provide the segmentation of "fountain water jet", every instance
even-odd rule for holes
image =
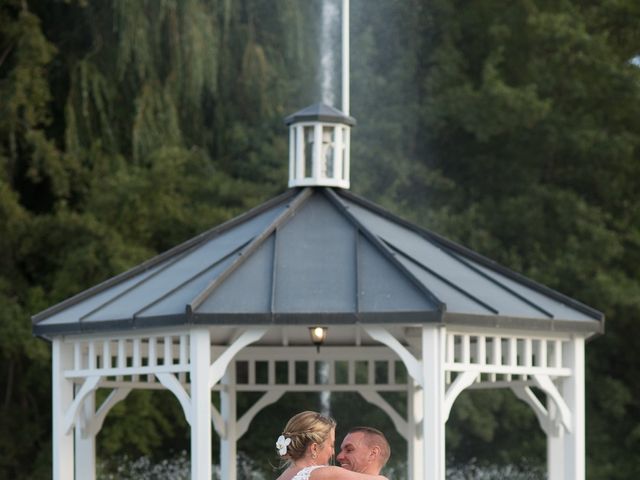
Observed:
[[[335,56],[338,33],[338,22],[340,18],[338,4],[338,0],[324,0],[322,6],[321,43],[320,42],[321,53],[320,64],[321,78],[321,92],[322,102],[331,106],[335,106],[335,102],[336,54]]]

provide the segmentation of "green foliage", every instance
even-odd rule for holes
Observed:
[[[638,218],[639,118],[635,112],[640,96],[640,70],[629,61],[638,54],[637,30],[631,16],[638,8],[635,2],[590,2],[500,1],[458,2],[444,0],[432,2],[386,2],[369,9],[385,15],[355,15],[353,50],[363,53],[355,59],[354,83],[365,87],[353,90],[353,109],[361,123],[354,133],[354,188],[399,213],[547,285],[604,311],[608,318],[606,335],[588,345],[587,398],[589,478],[634,478],[640,469],[637,457],[624,454],[637,446],[636,421],[622,421],[623,416],[638,418],[638,381],[633,376],[639,360],[632,343],[638,335]],[[448,431],[449,450],[453,463],[475,456],[498,462],[518,462],[523,456],[539,462],[542,458],[540,440],[534,446],[508,436],[502,428],[510,421],[503,415],[519,403],[514,398],[495,399],[501,411],[475,394],[456,401]],[[520,439],[539,435],[535,422],[529,423]],[[384,57],[390,44],[395,57]],[[500,438],[510,439],[500,449]],[[483,443],[490,439],[492,451]],[[403,17],[402,29],[395,23]]]
[[[546,438],[529,406],[520,401],[515,401],[513,393],[509,391],[488,391],[463,392],[457,400],[447,427],[446,437],[447,441],[447,448],[450,453],[449,464],[468,464],[477,459],[478,463],[488,465],[520,465],[524,460],[533,465],[544,465],[546,454]]]
[[[28,316],[85,289],[242,212],[286,188],[287,143],[282,117],[318,99],[317,73],[319,0],[225,0],[78,2],[6,0],[0,4],[0,411],[0,478],[49,478],[50,368],[47,344],[32,337]],[[640,366],[635,340],[640,334],[640,198],[637,194],[640,175],[640,69],[629,61],[640,53],[639,4],[631,0],[561,1],[353,0],[352,5],[352,113],[360,122],[353,132],[352,175],[354,190],[411,220],[447,236],[519,272],[607,313],[607,334],[587,345],[587,471],[591,479],[636,478],[640,472],[640,461],[628,452],[640,451],[640,382],[634,377]],[[544,462],[544,438],[525,404],[501,392],[478,392],[461,396],[454,407],[447,434],[450,462],[463,464],[475,456],[494,463]],[[185,448],[186,429],[179,406],[159,393],[134,394],[110,415],[98,441],[101,455],[117,458],[123,453],[170,457]],[[302,407],[318,408],[317,398],[291,394],[259,416],[239,448],[254,452],[273,442],[273,428]],[[354,418],[394,432],[386,417],[360,415],[367,408],[350,396],[334,396],[334,412],[345,427]],[[268,472],[269,460],[256,460]]]
[[[168,457],[172,457],[182,451],[189,449],[189,429],[178,401],[167,391],[135,391],[130,394],[125,401],[115,406],[108,416],[100,435],[99,450],[98,455],[108,463],[112,460],[111,467],[116,467],[120,457],[124,455],[134,458],[145,456],[158,460]]]

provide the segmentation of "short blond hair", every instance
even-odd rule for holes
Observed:
[[[288,463],[293,462],[303,457],[309,445],[313,443],[322,444],[329,438],[331,431],[335,429],[336,423],[334,419],[316,412],[310,411],[304,411],[293,416],[287,423],[282,434],[286,438],[290,438],[292,442],[288,445],[286,454],[280,458]]]
[[[363,426],[352,427],[348,432],[348,434],[359,432],[364,433],[364,440],[369,449],[377,445],[380,449],[379,465],[382,469],[389,459],[391,454],[391,448],[388,441],[383,433],[379,430],[371,427]]]

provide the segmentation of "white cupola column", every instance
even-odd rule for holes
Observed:
[[[327,105],[320,103],[306,108],[284,119],[290,130],[289,150],[289,187],[323,186],[344,188],[348,190],[350,183],[350,129],[355,124],[355,120],[336,109]]]

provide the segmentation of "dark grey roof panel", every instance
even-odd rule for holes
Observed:
[[[272,313],[276,315],[314,311],[319,314],[357,312],[413,312],[437,310],[437,305],[429,302],[418,288],[365,238],[357,230],[323,195],[314,195],[285,223],[280,227],[193,312],[201,318],[204,314],[227,313]]]
[[[355,232],[353,226],[320,194],[314,194],[299,210],[294,217],[277,232],[277,258],[275,276],[274,309],[278,312],[286,313],[297,312],[355,312],[356,283],[355,272]]]
[[[506,276],[487,268],[482,265],[475,265],[475,267],[488,277],[492,278],[509,289],[522,297],[526,298],[535,304],[554,313],[554,318],[572,321],[596,321],[593,317],[587,315],[582,312],[571,307],[559,300],[547,297],[538,291],[517,282]]]
[[[115,296],[120,295],[137,283],[156,273],[162,266],[161,264],[142,272],[134,277],[129,278],[112,286],[111,288],[100,291],[81,302],[75,303],[63,310],[54,313],[48,317],[40,321],[38,324],[44,327],[51,325],[70,324],[77,324],[80,318],[82,318],[90,312],[96,309]]]
[[[194,276],[182,284],[177,285],[174,289],[169,291],[165,294],[136,314],[137,319],[166,316],[167,315],[180,315],[185,313],[185,306],[201,291],[210,283],[229,267],[239,253],[235,252],[212,265],[207,265],[199,271],[194,271]]]
[[[405,257],[398,255],[398,259],[412,274],[441,300],[446,306],[455,305],[457,310],[470,314],[473,314],[483,309],[485,314],[494,314],[498,311],[493,307],[484,301],[480,303],[467,292],[460,288],[452,287],[442,276],[422,267]]]
[[[271,311],[271,292],[273,261],[274,235],[272,235],[238,268],[222,283],[194,310],[194,314],[237,313],[263,313]]]
[[[202,269],[211,267],[237,249],[239,245],[245,244],[262,231],[285,207],[280,206],[262,214],[195,247],[185,252],[159,270],[155,274],[144,279],[133,288],[117,297],[92,314],[84,321],[103,321],[112,318],[123,318],[132,317],[134,313],[142,310],[167,292],[197,275]]]
[[[455,312],[468,315],[483,315],[482,303],[495,309],[497,315],[535,319],[542,321],[553,318],[556,325],[563,320],[585,322],[594,330],[601,329],[604,318],[602,313],[507,269],[477,254],[394,216],[381,208],[348,192],[338,191],[341,200],[351,213],[371,231],[393,245],[404,255],[417,263],[412,270],[416,276],[421,268],[436,273],[446,284],[424,284],[440,299],[448,298],[447,305],[448,318]],[[464,293],[468,299],[474,299],[475,306],[466,302],[450,302],[456,294],[450,287]]]
[[[404,261],[414,263],[412,270],[417,273],[421,270],[437,272],[443,282],[425,285],[441,300],[447,299],[447,314],[458,313],[472,315],[485,315],[488,306],[495,310],[495,314],[513,317],[572,320],[592,323],[596,319],[582,310],[570,307],[561,301],[562,295],[550,291],[554,296],[546,295],[530,286],[515,280],[518,274],[508,275],[505,268],[493,269],[475,259],[462,256],[459,252],[448,248],[442,243],[431,240],[428,236],[422,235],[416,227],[410,228],[361,204],[341,195],[342,200],[353,215],[375,234],[379,236],[404,255]],[[452,301],[462,292],[466,298],[464,302]]]
[[[427,297],[394,265],[384,256],[363,236],[359,234],[358,251],[358,267],[359,289],[358,295],[359,311],[368,312],[385,311],[389,312],[412,311],[438,311],[438,305],[429,301]]]
[[[263,210],[254,210],[240,217],[241,221],[233,220],[200,235],[169,251],[145,262],[139,266],[75,296],[35,316],[33,321],[40,326],[40,330],[63,324],[84,324],[109,322],[114,319],[133,318],[136,313],[152,306],[166,294],[191,277],[197,277],[200,270],[204,267],[211,266],[229,250],[241,245],[261,231],[287,208],[287,200],[290,195],[284,195],[271,202],[270,207]],[[180,310],[182,315],[185,310],[185,305],[175,306],[169,309],[173,313]],[[169,285],[168,289],[161,290],[160,285]],[[206,253],[211,257],[203,259],[202,252]],[[182,277],[172,274],[182,271]],[[233,228],[226,228],[229,223],[233,224]],[[154,285],[156,289],[149,289],[149,285]]]
[[[241,215],[195,237],[163,253],[152,258],[133,268],[73,296],[33,316],[32,321],[34,326],[54,317],[62,322],[70,321],[59,316],[58,313],[68,312],[77,305],[83,311],[82,316],[92,310],[96,303],[94,299],[103,297],[103,293],[136,277],[134,283],[138,281],[147,273],[166,262],[173,262],[175,258],[192,248],[241,225],[264,213],[269,214],[270,209],[287,208],[289,199],[296,196],[296,191],[290,190]],[[86,308],[87,304],[92,304],[92,308]],[[127,288],[131,284],[127,283]]]
[[[485,305],[491,305],[497,314],[507,314],[525,317],[540,316],[541,311],[535,308],[520,298],[510,294],[497,283],[488,281],[477,272],[466,264],[459,261],[447,252],[432,244],[427,243],[417,235],[405,231],[407,237],[392,237],[395,247],[420,264],[428,267],[431,271],[438,272],[448,283],[441,295],[448,296],[446,289],[457,289],[466,293],[468,299],[475,299],[476,307],[472,313],[480,314],[486,310]],[[409,238],[413,234],[415,238]]]

